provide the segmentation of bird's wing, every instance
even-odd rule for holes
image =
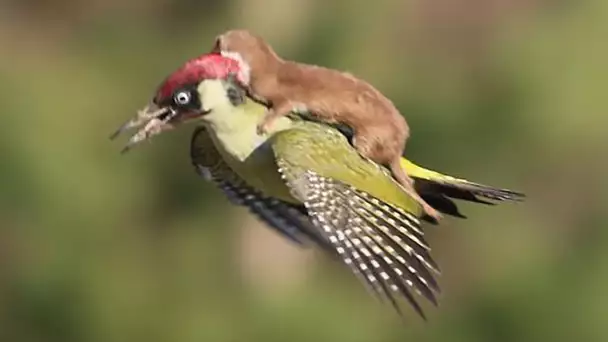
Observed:
[[[270,141],[282,176],[296,198],[304,203],[310,217],[318,229],[332,244],[342,259],[370,290],[391,302],[397,311],[401,312],[393,294],[401,294],[423,318],[424,314],[411,291],[422,295],[435,304],[439,287],[432,274],[439,271],[429,252],[429,248],[424,238],[418,217],[422,213],[419,204],[398,186],[384,169],[369,161],[360,157],[343,135],[333,128],[315,123],[306,122],[275,134]]]
[[[246,184],[237,174],[233,172],[223,160],[204,126],[196,127],[191,139],[190,150],[191,161],[197,172],[206,180],[215,184],[228,198],[233,204],[246,206],[258,217],[281,234],[297,244],[304,245],[308,240],[312,240],[327,250],[331,250],[331,246],[318,232],[306,214],[305,208],[273,198],[265,196],[260,192]]]

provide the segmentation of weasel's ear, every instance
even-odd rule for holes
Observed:
[[[220,35],[215,38],[215,41],[212,49],[211,52],[216,53],[220,53],[222,50],[222,36]]]

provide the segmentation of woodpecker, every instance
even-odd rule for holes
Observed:
[[[421,317],[426,318],[417,297],[422,297],[437,306],[440,289],[436,277],[440,271],[430,252],[430,247],[424,236],[423,222],[434,222],[424,211],[420,203],[401,187],[386,168],[360,155],[352,143],[353,133],[348,127],[326,124],[300,112],[279,117],[266,133],[256,129],[268,108],[250,98],[239,80],[243,75],[238,63],[231,58],[215,53],[208,53],[189,61],[162,82],[151,103],[117,131],[113,137],[130,128],[140,128],[127,143],[127,149],[152,136],[194,120],[199,124],[191,139],[190,153],[193,166],[207,180],[216,184],[234,204],[246,206],[259,218],[293,241],[306,245],[313,244],[343,262],[371,293],[388,302],[401,315],[400,298],[405,299]],[[420,196],[441,213],[451,216],[465,218],[458,209],[454,199],[486,204],[523,200],[524,194],[509,190],[496,188],[449,176],[421,167],[401,157],[401,166],[409,173]]]

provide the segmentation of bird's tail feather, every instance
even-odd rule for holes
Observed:
[[[511,190],[498,188],[481,184],[439,173],[419,166],[404,158],[401,158],[401,165],[414,180],[416,189],[423,199],[433,207],[445,214],[465,218],[459,211],[456,205],[451,199],[455,199],[489,205],[493,205],[497,202],[508,201],[521,201],[525,198],[525,194]]]

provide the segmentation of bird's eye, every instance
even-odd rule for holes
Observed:
[[[176,104],[181,105],[188,105],[191,99],[191,95],[189,92],[185,91],[180,91],[174,95],[174,100]]]

